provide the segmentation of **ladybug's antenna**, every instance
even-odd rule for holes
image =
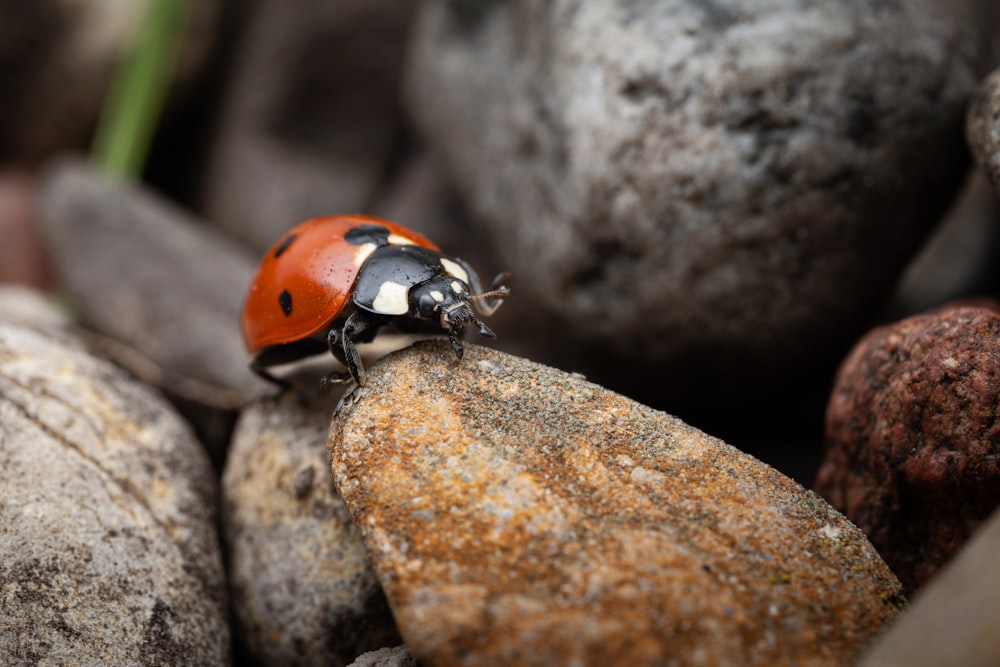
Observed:
[[[484,317],[490,317],[502,303],[504,298],[508,297],[511,290],[502,284],[511,277],[508,272],[501,272],[494,279],[490,290],[482,293],[469,295],[468,299],[470,302],[479,301],[474,307],[479,314]],[[479,288],[478,280],[476,280],[473,288]],[[486,299],[492,299],[487,302]]]
[[[474,294],[469,296],[469,300],[472,301],[487,298],[496,297],[502,299],[507,297],[511,293],[508,287],[501,287],[500,288],[479,294]]]

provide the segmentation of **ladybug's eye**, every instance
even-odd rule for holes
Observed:
[[[431,319],[436,319],[442,310],[446,310],[457,302],[461,300],[461,295],[454,294],[451,290],[450,284],[455,279],[449,276],[440,276],[410,289],[409,294],[411,314],[416,317]]]
[[[440,306],[440,304],[443,300],[443,294],[435,289],[430,291],[423,292],[419,295],[417,303],[420,316],[430,317]]]

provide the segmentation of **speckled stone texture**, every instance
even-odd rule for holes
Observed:
[[[426,665],[676,664],[681,665],[847,665],[898,612],[900,585],[859,530],[823,500],[761,462],[679,421],[572,375],[471,344],[458,362],[446,341],[429,341],[390,355],[370,368],[368,382],[333,422],[329,442],[336,485],[358,523],[405,642],[416,659]]]
[[[396,646],[398,647],[384,648],[363,654],[349,666],[351,667],[417,667],[417,663],[409,653],[405,646]]]
[[[279,401],[261,400],[245,408],[237,425],[223,477],[224,525],[228,545],[230,585],[240,641],[256,665],[332,666],[350,664],[360,653],[399,643],[400,639],[356,528],[344,503],[333,488],[325,445],[333,406],[301,407],[290,393]]]
[[[421,5],[409,74],[409,106],[432,152],[445,166],[464,201],[488,230],[522,290],[565,323],[565,333],[612,348],[642,368],[656,362],[679,378],[688,394],[701,386],[717,399],[724,376],[748,383],[758,392],[763,381],[797,369],[834,341],[843,344],[892,286],[899,271],[956,194],[967,162],[961,133],[967,101],[978,83],[997,5],[983,0],[825,3],[808,0],[643,1],[589,0],[482,2],[437,0]]]
[[[1000,195],[1000,68],[986,77],[973,99],[967,115],[966,133],[969,145],[978,162],[986,172],[996,192]]]
[[[826,425],[828,448],[815,488],[862,528],[910,592],[924,583],[961,547],[975,528],[1000,502],[1000,313],[985,308],[952,307],[875,329],[862,339],[842,363],[828,407]]]
[[[162,398],[105,361],[93,357],[66,335],[50,329],[43,334],[12,325],[0,325],[0,614],[0,665],[228,665],[230,657],[227,595],[216,529],[216,488],[209,460],[190,430]]]

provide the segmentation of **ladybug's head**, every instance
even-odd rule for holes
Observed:
[[[472,294],[467,283],[451,275],[441,275],[412,289],[409,295],[414,316],[426,319],[439,319],[442,329],[447,330],[457,354],[462,357],[462,349],[459,339],[466,325],[472,323],[478,326],[480,335],[495,339],[495,334],[482,320],[480,315],[487,316],[493,312],[508,293],[507,288],[501,287],[479,294]]]

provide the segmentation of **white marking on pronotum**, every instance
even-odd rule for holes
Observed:
[[[391,245],[416,245],[415,242],[403,236],[395,234],[391,234],[387,236],[387,242]]]
[[[408,291],[406,286],[392,281],[385,281],[380,287],[378,293],[372,303],[372,308],[379,313],[389,315],[402,315],[407,313],[409,309],[407,294]]]
[[[433,290],[429,292],[429,293],[432,298],[437,302],[441,302],[445,299],[443,293],[437,290]]]
[[[372,243],[364,243],[356,248],[353,260],[355,268],[360,268],[370,256],[377,248],[376,244]]]
[[[469,278],[468,274],[458,263],[446,258],[441,258],[440,261],[446,272],[447,273],[461,280],[467,284],[469,284]]]

